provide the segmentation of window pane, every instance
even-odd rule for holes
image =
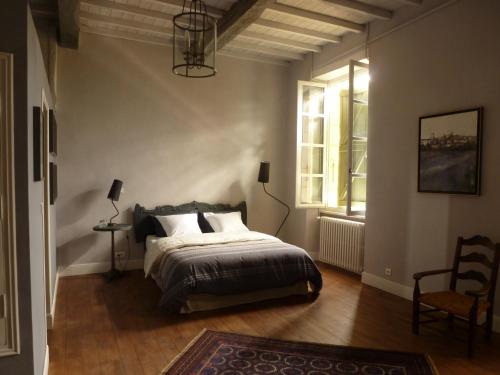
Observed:
[[[311,142],[309,134],[310,134],[309,116],[303,116],[302,121],[302,143],[309,143]]]
[[[306,204],[311,203],[310,185],[310,177],[302,177],[301,180],[301,190],[300,197],[301,197],[300,201],[302,204]]]
[[[352,200],[351,207],[352,211],[365,211],[366,207],[366,178],[360,177],[352,177]]]
[[[368,102],[368,91],[366,86],[364,85],[359,85],[359,81],[356,81],[356,80],[361,74],[361,77],[366,76],[366,71],[362,70],[355,71],[355,83],[356,84],[357,82],[358,86],[359,87],[355,87],[354,98],[356,100],[362,102]]]
[[[301,174],[323,174],[323,148],[321,147],[301,146]]]
[[[323,177],[301,177],[301,193],[300,195],[302,204],[321,204],[323,200]]]
[[[321,177],[312,177],[312,203],[320,203],[322,202],[323,190],[323,178]]]
[[[312,166],[312,173],[315,174],[323,174],[323,148],[319,147],[313,147],[312,152],[313,165]]]
[[[307,146],[302,146],[301,151],[301,173],[304,174],[310,174],[312,169],[312,164],[311,155],[312,157],[311,147]]]
[[[302,131],[302,142],[305,143],[324,144],[324,118],[319,117],[303,116]]]
[[[367,67],[359,65],[351,66],[350,70],[354,73],[350,82],[350,91],[353,97],[351,119],[352,128],[351,133],[353,138],[350,140],[351,148],[351,163],[349,166],[351,173],[349,178],[350,184],[350,202],[348,202],[348,214],[365,211],[366,205],[366,192],[367,168],[366,164],[367,156],[368,118],[368,104],[369,75]]]
[[[324,142],[324,119],[322,118],[315,118],[310,121],[312,121],[311,125],[312,127],[311,131],[312,137],[312,142],[315,144],[323,144]]]
[[[366,166],[367,154],[367,142],[365,141],[353,140],[353,144],[352,167],[352,172],[355,173],[366,174],[367,170]]]
[[[305,86],[303,87],[302,110],[304,113],[319,114],[324,114],[324,91],[325,91],[323,87]]]
[[[353,111],[354,118],[353,119],[353,137],[359,137],[366,138],[368,133],[367,134],[368,126],[368,104],[354,102]]]

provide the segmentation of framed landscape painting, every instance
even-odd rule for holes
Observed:
[[[482,125],[483,109],[478,108],[423,117],[420,118],[419,135],[418,192],[480,195],[481,157]]]

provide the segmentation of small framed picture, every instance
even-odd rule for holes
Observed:
[[[57,166],[54,162],[50,162],[49,167],[50,191],[50,204],[53,205],[56,201],[58,193],[57,184]]]
[[[57,155],[57,125],[56,118],[54,110],[50,110],[49,113],[49,152],[54,155]]]
[[[37,182],[42,180],[42,172],[43,160],[42,156],[43,142],[42,117],[41,116],[41,108],[36,105],[33,109],[33,167],[34,181]]]
[[[418,192],[480,195],[482,126],[483,108],[472,109],[421,117],[419,128],[419,154],[418,177]]]

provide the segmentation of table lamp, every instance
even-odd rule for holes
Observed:
[[[120,194],[122,190],[123,184],[122,180],[114,179],[109,192],[107,198],[110,199],[112,204],[116,211],[115,215],[111,217],[108,223],[109,226],[113,225],[112,220],[118,216],[119,215],[119,211],[116,206],[114,202],[119,200]]]

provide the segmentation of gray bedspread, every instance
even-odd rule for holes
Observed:
[[[290,286],[301,281],[309,281],[315,294],[319,294],[322,284],[321,274],[313,261],[304,249],[282,242],[270,240],[240,242],[203,246],[186,247],[182,250],[163,255],[159,264],[157,281],[162,291],[160,306],[170,312],[179,312],[190,294],[203,294],[224,295],[235,294],[265,289]]]

